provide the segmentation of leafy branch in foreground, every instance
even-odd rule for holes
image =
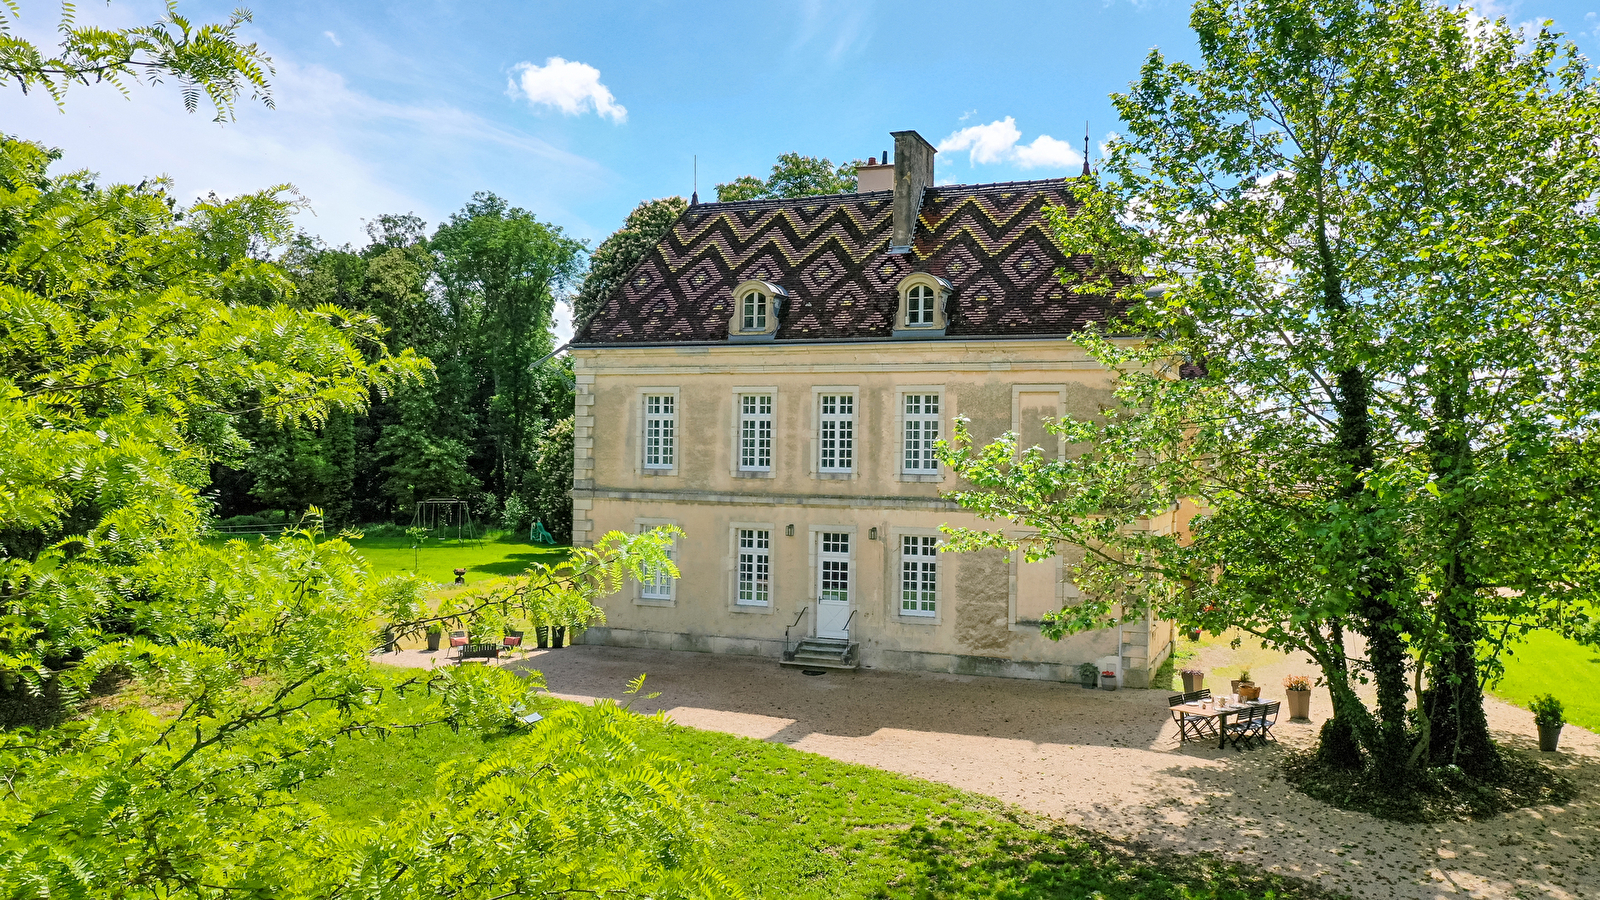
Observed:
[[[168,0],[166,17],[150,25],[121,29],[77,25],[75,5],[63,2],[58,27],[62,40],[53,57],[12,32],[22,15],[19,0],[5,0],[0,8],[0,83],[13,82],[25,92],[40,87],[62,106],[69,85],[107,82],[126,94],[125,80],[157,84],[170,77],[178,80],[186,111],[196,112],[203,96],[214,106],[216,121],[232,120],[238,96],[245,92],[271,109],[273,103],[267,76],[274,73],[270,58],[255,44],[238,40],[238,27],[252,20],[250,12],[241,8],[232,13],[226,22],[198,25],[178,13],[176,0]]]

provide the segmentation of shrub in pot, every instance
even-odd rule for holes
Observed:
[[[1115,691],[1117,688],[1117,680],[1115,672],[1107,670],[1100,672],[1099,680],[1101,689],[1107,691]]]
[[[1093,689],[1097,686],[1098,668],[1092,663],[1084,662],[1077,667],[1077,673],[1081,686],[1085,689]]]
[[[426,630],[427,647],[428,651],[434,652],[439,651],[443,632],[441,627],[437,625],[430,625]]]
[[[1544,752],[1553,752],[1557,750],[1560,733],[1564,722],[1564,710],[1561,703],[1551,695],[1546,694],[1535,698],[1530,705],[1539,733],[1540,750]]]
[[[1309,709],[1311,694],[1311,681],[1308,675],[1290,675],[1283,680],[1286,691],[1286,702],[1292,720],[1309,720]]]
[[[1204,684],[1205,671],[1200,669],[1187,668],[1180,671],[1185,693],[1201,690]]]
[[[1254,686],[1250,673],[1248,669],[1243,669],[1238,678],[1230,681],[1230,693],[1240,695],[1240,699],[1246,699],[1245,695],[1246,691],[1241,691],[1241,687],[1249,688]]]

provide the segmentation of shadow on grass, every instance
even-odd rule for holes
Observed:
[[[511,554],[499,561],[470,566],[471,571],[479,573],[500,576],[511,576],[520,575],[535,563],[553,564],[560,561],[566,554],[568,548],[560,547],[552,547]]]
[[[1008,822],[997,827],[957,827],[946,820],[931,827],[916,825],[899,835],[896,849],[913,873],[885,892],[890,896],[923,898],[974,897],[1032,900],[1091,897],[1106,900],[1154,900],[1180,897],[1195,900],[1258,900],[1262,898],[1343,898],[1306,881],[1257,870],[1202,854],[1171,855],[1148,847],[1114,842],[1081,829],[1007,816]]]

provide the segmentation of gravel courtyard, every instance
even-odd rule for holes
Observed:
[[[664,710],[679,724],[779,742],[810,752],[950,784],[1121,838],[1182,852],[1205,851],[1307,878],[1357,897],[1402,898],[1519,897],[1600,898],[1600,738],[1568,724],[1558,754],[1539,754],[1529,713],[1490,699],[1490,724],[1506,743],[1535,755],[1580,782],[1580,796],[1566,806],[1531,809],[1481,822],[1415,826],[1385,822],[1327,807],[1289,789],[1277,776],[1280,749],[1223,750],[1191,743],[1180,748],[1163,691],[1086,691],[1073,684],[867,671],[810,677],[767,660],[689,653],[578,646],[556,651],[534,651],[511,665],[540,669],[556,696],[574,699],[620,697],[627,681],[643,672],[659,699],[634,702],[640,711]],[[1276,729],[1283,746],[1309,746],[1329,704],[1320,690],[1313,700],[1313,724],[1291,724],[1283,714]],[[1288,659],[1251,661],[1266,698],[1282,698],[1278,684]]]

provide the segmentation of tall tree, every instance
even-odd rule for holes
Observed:
[[[556,297],[574,278],[581,262],[582,244],[566,236],[559,227],[543,223],[527,212],[490,193],[480,193],[438,229],[431,240],[449,307],[460,321],[464,312],[475,318],[493,382],[491,438],[496,450],[494,485],[502,497],[516,490],[528,465],[528,436],[538,400],[531,364],[552,349],[551,322]]]
[[[606,303],[621,285],[624,278],[654,247],[689,206],[683,198],[674,196],[640,203],[626,218],[622,227],[600,243],[590,255],[588,269],[581,287],[573,298],[574,328],[578,328]]]
[[[783,153],[779,157],[766,181],[754,176],[742,176],[731,182],[716,185],[719,202],[771,198],[787,198],[855,192],[857,184],[855,163],[846,163],[836,166],[827,158],[808,157],[795,153]]]
[[[1080,208],[1053,216],[1066,249],[1140,278],[1121,293],[1134,339],[1089,335],[1085,346],[1119,373],[1118,404],[1100,421],[1056,424],[1083,451],[1066,462],[965,445],[949,458],[974,489],[957,495],[965,507],[1034,527],[1033,557],[1072,543],[1090,551],[1073,573],[1093,599],[1056,617],[1056,631],[1093,627],[1146,609],[1218,632],[1233,626],[1318,660],[1336,705],[1324,750],[1355,745],[1375,784],[1405,790],[1427,764],[1453,765],[1488,781],[1504,771],[1481,710],[1488,629],[1589,628],[1596,556],[1593,445],[1598,393],[1595,197],[1600,168],[1589,149],[1600,132],[1600,98],[1582,56],[1547,32],[1524,44],[1510,28],[1420,0],[1200,0],[1191,15],[1202,59],[1194,66],[1153,53],[1129,93],[1115,96],[1125,136],[1112,144],[1101,184],[1079,181]],[[1189,542],[1165,528],[1187,501],[1198,511]],[[965,532],[958,546],[1007,545],[1003,535]],[[1091,277],[1079,290],[1114,292],[1109,278]],[[1354,688],[1371,678],[1377,702],[1369,708]]]

